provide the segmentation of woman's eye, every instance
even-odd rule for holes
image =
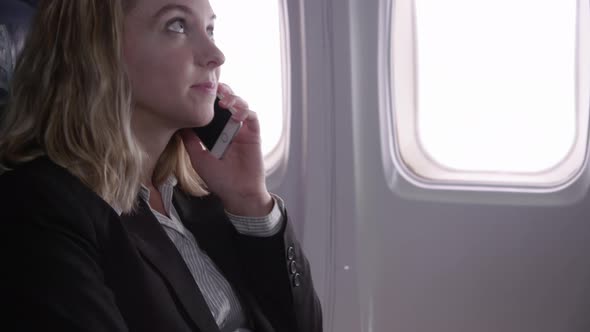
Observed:
[[[167,29],[173,32],[178,33],[185,33],[185,27],[186,25],[184,20],[180,19],[177,19],[168,24]]]
[[[212,38],[214,37],[214,28],[210,26],[211,27],[207,27],[207,31],[208,35]]]

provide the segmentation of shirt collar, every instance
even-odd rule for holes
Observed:
[[[173,175],[171,175],[157,187],[160,192],[163,192],[167,190],[172,189],[176,186],[178,182],[176,177]],[[144,201],[149,202],[150,194],[150,189],[148,188],[143,184],[141,184],[139,193],[139,197],[143,199]]]
[[[172,192],[174,188],[178,183],[177,179],[174,175],[170,175],[168,178],[159,185],[158,189],[161,193],[168,192]],[[140,189],[138,194],[140,198],[144,200],[145,202],[149,203],[150,191],[148,187],[141,183]],[[111,206],[119,216],[122,214],[122,210],[116,206]],[[166,201],[164,206],[169,206]],[[171,201],[171,196],[170,199]]]

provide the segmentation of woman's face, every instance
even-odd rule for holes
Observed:
[[[125,14],[124,57],[133,94],[134,112],[141,112],[141,116],[170,130],[204,125],[210,121],[213,115],[213,104],[215,99],[221,65],[225,62],[224,54],[214,45],[213,34],[214,15],[208,0],[136,0],[135,5]]]

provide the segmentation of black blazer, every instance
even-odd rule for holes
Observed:
[[[48,331],[186,331],[219,332],[218,328],[184,261],[145,203],[141,203],[137,213],[119,217],[111,207],[69,172],[43,156],[0,176],[0,241],[2,245],[1,297],[4,318],[0,324],[12,331],[31,331],[41,329]],[[309,265],[288,222],[277,235],[265,239],[239,235],[227,218],[219,200],[212,195],[201,198],[189,196],[177,190],[174,196],[174,203],[182,220],[198,241],[199,245],[217,265],[237,291],[255,332],[314,332],[322,330],[321,309],[312,284]]]

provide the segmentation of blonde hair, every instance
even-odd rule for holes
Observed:
[[[112,206],[127,212],[133,210],[141,182],[145,155],[131,130],[131,89],[125,70],[122,51],[124,10],[121,0],[41,0],[22,52],[17,63],[10,87],[8,104],[0,124],[0,169],[5,171],[44,155],[68,170]],[[188,193],[198,196],[208,193],[192,166],[179,136],[175,134],[158,161],[153,177],[154,184],[158,184],[171,175],[176,175],[180,187]]]

